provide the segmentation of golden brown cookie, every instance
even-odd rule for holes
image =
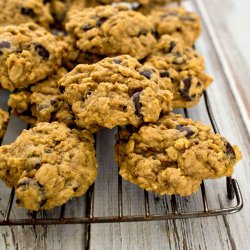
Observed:
[[[128,54],[138,59],[141,59],[147,56],[152,50],[156,42],[154,35],[154,28],[151,22],[142,14],[131,10],[116,8],[108,5],[106,6],[100,6],[93,8],[88,8],[83,11],[76,12],[69,16],[69,20],[66,24],[66,29],[71,36],[75,38],[77,47],[84,52],[96,53],[97,54],[109,56]]]
[[[227,140],[218,134],[213,134],[209,128],[201,123],[184,118],[180,115],[170,114],[163,117],[155,123],[144,124],[139,129],[128,127],[120,130],[117,136],[116,149],[115,157],[120,167],[120,175],[125,179],[135,184],[148,191],[152,191],[162,195],[166,194],[170,195],[175,194],[186,196],[198,190],[203,179],[213,178],[218,178],[232,175],[235,164],[241,159],[241,154],[237,146],[231,146]]]
[[[40,122],[51,122],[56,121],[64,123],[71,127],[74,126],[74,115],[70,110],[68,104],[64,101],[64,97],[60,92],[58,88],[58,83],[59,79],[63,77],[67,72],[64,68],[60,68],[57,73],[46,79],[32,86],[28,89],[11,94],[8,101],[8,105],[12,108],[11,112],[18,116],[26,122],[34,125]]]
[[[81,128],[86,128],[95,132],[101,127],[112,128],[116,126],[122,126],[128,124],[132,124],[136,126],[143,122],[152,122],[157,120],[161,113],[165,113],[171,110],[171,106],[172,94],[160,79],[159,74],[155,69],[144,67],[135,59],[129,56],[121,56],[112,58],[106,58],[96,64],[90,65],[79,65],[59,81],[61,91],[64,92],[64,97],[70,105],[72,110],[75,115],[77,125]],[[161,85],[163,89],[159,87]]]
[[[34,22],[46,28],[49,28],[49,26],[53,21],[53,19],[50,13],[48,4],[45,4],[43,0],[4,0],[0,1],[0,10],[1,8],[0,17],[0,26],[12,24],[16,24],[17,25],[23,23]]]
[[[170,7],[166,8],[159,8],[153,11],[149,17],[152,22],[159,37],[166,34],[176,38],[182,39],[185,44],[192,46],[200,35],[201,31],[201,23],[199,15],[193,12],[188,12],[185,8],[181,7]]]
[[[212,80],[210,76],[205,73],[205,69],[204,60],[202,56],[192,48],[186,45],[180,40],[167,35],[163,35],[157,44],[154,51],[146,60],[144,64],[146,66],[152,66],[159,70],[163,81],[166,80],[169,84],[171,78],[171,82],[169,86],[169,90],[174,94],[173,107],[176,108],[187,108],[191,107],[195,105],[199,102],[200,98],[207,87],[211,84]]]
[[[60,67],[65,48],[64,42],[59,41],[45,29],[33,23],[26,23],[18,26],[10,25],[0,28],[0,80],[2,87],[11,91],[17,89],[23,88],[42,80],[51,75]]]
[[[97,164],[95,156],[94,140],[91,134],[85,130],[81,131],[71,130],[61,123],[53,122],[55,123],[40,123],[35,127],[29,130],[24,130],[18,138],[10,145],[0,147],[0,177],[8,186],[16,189],[17,204],[33,211],[53,209],[52,208],[63,204],[72,198],[83,195],[95,180],[97,172]]]

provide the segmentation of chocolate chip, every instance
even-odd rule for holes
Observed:
[[[0,44],[0,48],[10,48],[10,43],[7,41],[1,41]]]
[[[45,48],[40,44],[36,44],[35,47],[35,49],[40,56],[44,59],[48,59],[50,55],[50,54],[46,48]]]
[[[39,205],[40,208],[44,206],[47,201],[47,199],[43,199],[40,203],[40,207]]]
[[[115,59],[111,60],[116,64],[121,64],[121,60]]]
[[[200,83],[199,81],[196,86],[199,87],[203,86],[202,85],[201,81]]]
[[[176,30],[178,32],[182,32],[182,28],[181,27],[177,27]]]
[[[159,36],[159,35],[157,31],[153,29],[153,30],[150,31],[152,35],[156,37],[157,39]]]
[[[151,77],[152,71],[150,70],[142,70],[144,71],[140,72],[140,76],[141,75],[147,78],[148,79],[152,78]]]
[[[21,200],[20,199],[16,199],[16,204],[18,204],[18,206],[21,202]]]
[[[35,18],[37,16],[35,12],[30,8],[26,8],[22,7],[21,10],[21,14],[29,16],[33,18]]]
[[[171,53],[174,48],[175,48],[176,44],[174,41],[171,41],[170,43],[169,52],[167,53]]]
[[[96,26],[100,27],[108,18],[104,17],[97,17],[96,20]]]
[[[39,163],[35,164],[34,167],[35,169],[39,169],[41,166],[41,164]]]
[[[41,160],[40,160],[39,156],[33,156],[35,157],[28,158],[26,161],[26,168],[31,169],[29,170],[36,169],[40,168],[41,164]]]
[[[160,77],[166,78],[170,77],[169,71],[161,71],[160,73]]]
[[[141,112],[141,108],[140,97],[141,92],[136,92],[132,97],[133,102],[134,102],[136,112],[135,110],[135,114],[139,117],[141,117],[140,110]]]
[[[225,152],[228,157],[232,160],[235,160],[236,159],[236,155],[234,150],[230,143],[226,140],[225,141]]]
[[[87,31],[93,28],[94,27],[89,24],[86,24],[82,26],[82,30]]]
[[[52,99],[51,101],[50,99],[50,104],[55,108],[53,109],[58,109],[59,106],[57,100]]]
[[[59,86],[59,90],[62,94],[65,90],[65,87],[63,86]]]
[[[3,53],[0,49],[0,56],[4,55],[3,54]]]
[[[189,95],[189,91],[191,86],[192,80],[192,78],[190,77],[186,77],[188,78],[184,78],[182,81],[184,84],[184,88],[179,90],[181,94],[185,100],[189,100],[192,98]]]
[[[127,106],[125,105],[119,105],[119,110],[121,110],[123,112],[127,112]]]
[[[196,133],[189,128],[189,127],[181,125],[179,125],[175,128],[181,132],[186,132],[185,138],[186,137],[188,139],[194,135]]]
[[[75,193],[78,189],[78,187],[74,187],[73,190]]]

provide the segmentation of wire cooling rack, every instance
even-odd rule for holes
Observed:
[[[61,205],[59,217],[53,218],[37,218],[37,213],[35,212],[31,213],[30,217],[26,219],[12,218],[10,217],[13,206],[15,195],[15,190],[12,189],[6,209],[2,219],[0,219],[0,225],[34,225],[69,224],[82,224],[101,223],[122,222],[145,221],[176,219],[190,218],[205,217],[223,215],[234,213],[240,211],[243,206],[243,200],[239,186],[236,180],[229,177],[225,178],[227,190],[227,196],[229,200],[236,200],[236,206],[221,207],[217,209],[210,208],[207,201],[205,182],[202,182],[200,189],[201,199],[203,204],[203,209],[198,211],[181,211],[177,205],[176,196],[172,195],[170,200],[171,202],[171,212],[163,213],[150,213],[150,207],[149,196],[148,192],[144,191],[144,213],[136,215],[124,215],[122,179],[120,175],[117,175],[118,181],[118,202],[117,200],[118,208],[118,212],[117,216],[110,216],[96,217],[94,211],[94,206],[95,198],[94,191],[95,185],[91,186],[91,187],[86,195],[86,199],[83,199],[83,202],[86,202],[86,214],[82,217],[65,217],[65,206],[70,206],[70,204]],[[206,110],[210,119],[213,128],[216,133],[218,133],[218,129],[210,105],[207,93],[205,93],[204,96],[206,106]],[[188,117],[188,111],[184,109],[185,116]]]
[[[6,208],[5,213],[1,215],[0,222],[0,226],[29,225],[43,225],[66,224],[85,224],[86,226],[85,230],[86,242],[88,242],[90,228],[89,225],[93,223],[103,223],[126,222],[147,221],[166,220],[218,216],[235,213],[240,211],[243,207],[243,201],[241,192],[237,181],[230,177],[225,177],[225,183],[227,190],[227,196],[228,200],[235,201],[233,206],[220,206],[220,209],[210,207],[207,200],[207,196],[205,184],[206,181],[203,181],[200,187],[200,192],[203,210],[198,210],[182,211],[177,204],[177,196],[173,194],[170,198],[170,203],[171,207],[168,212],[162,213],[150,213],[150,201],[148,192],[144,191],[144,203],[143,207],[144,212],[137,215],[124,215],[123,195],[123,184],[121,176],[117,175],[118,180],[117,201],[114,205],[118,211],[116,216],[111,215],[103,216],[104,217],[95,216],[94,210],[95,194],[94,196],[95,183],[91,186],[86,195],[82,200],[85,204],[86,210],[85,215],[81,217],[69,217],[65,216],[65,210],[66,206],[71,206],[70,202],[61,206],[59,215],[57,217],[47,218],[37,218],[37,212],[30,213],[29,218],[12,218],[11,214],[15,197],[15,190],[12,188]],[[219,133],[217,125],[212,111],[207,93],[205,91],[204,96],[206,110],[215,133]],[[184,109],[184,113],[186,117],[189,117],[187,109]]]

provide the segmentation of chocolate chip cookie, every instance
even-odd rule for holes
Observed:
[[[0,10],[1,8],[0,17],[0,26],[5,25],[14,24],[18,24],[30,22],[34,22],[38,24],[47,28],[49,27],[49,26],[53,21],[53,19],[51,15],[49,10],[49,6],[43,2],[45,1],[40,0],[3,0],[1,1],[0,2]]]
[[[119,133],[117,137],[115,157],[120,167],[120,175],[125,179],[135,184],[148,191],[152,191],[162,195],[166,194],[170,195],[175,194],[186,196],[198,190],[202,180],[210,178],[218,178],[232,175],[235,164],[241,159],[241,154],[237,146],[231,146],[227,140],[218,134],[213,134],[208,127],[199,122],[184,118],[180,115],[172,114],[164,116],[155,123],[145,124],[138,129],[131,127],[120,129]]]
[[[83,11],[77,12],[69,16],[69,20],[66,24],[66,29],[69,33],[76,41],[76,46],[83,51],[102,55],[111,56],[126,54],[130,55],[138,59],[141,59],[147,56],[152,50],[156,42],[154,35],[154,28],[152,23],[145,16],[140,13],[131,10],[116,8],[109,5],[105,6],[100,6],[93,8],[87,8]]]
[[[165,88],[161,89],[159,86],[165,84],[161,80],[158,73],[155,69],[144,67],[135,59],[127,55],[110,58],[106,58],[96,64],[88,65],[79,65],[59,81],[61,91],[64,92],[64,96],[70,105],[72,110],[75,115],[77,125],[81,128],[86,128],[95,132],[101,127],[112,128],[119,125],[122,126],[128,124],[132,124],[136,126],[143,122],[152,122],[157,121],[161,113],[165,113],[171,110],[172,93]]]
[[[145,64],[147,66],[152,66],[160,71],[160,75],[163,81],[165,79],[169,84],[169,79],[171,79],[171,83],[168,88],[174,93],[173,107],[178,108],[188,108],[193,106],[198,103],[205,89],[211,84],[212,80],[210,76],[205,73],[205,69],[204,60],[202,56],[197,53],[194,49],[186,45],[180,40],[167,35],[163,35],[157,44],[153,53],[146,59]]]
[[[26,23],[18,26],[12,25],[8,25],[4,27],[0,27],[0,80],[2,87],[11,91],[15,90],[17,88],[23,88],[46,78],[58,69],[62,62],[62,57],[64,52],[65,46],[62,41],[58,41],[55,37],[42,27],[40,27],[34,23]]]
[[[64,76],[67,72],[63,67],[57,71],[57,73],[46,79],[32,86],[28,89],[11,94],[9,99],[8,104],[12,109],[11,112],[19,117],[28,123],[34,125],[40,122],[51,122],[55,121],[62,122],[66,124],[71,127],[74,126],[74,115],[70,110],[68,104],[64,101],[64,97],[60,92],[58,88],[58,82],[60,78]]]
[[[53,209],[52,208],[63,204],[72,198],[83,195],[95,180],[97,172],[97,164],[95,156],[94,140],[91,134],[87,131],[70,130],[67,126],[61,123],[53,122],[55,123],[40,123],[35,127],[29,130],[24,130],[18,138],[10,145],[0,147],[0,177],[8,186],[16,189],[17,204],[33,211]]]
[[[5,133],[6,128],[9,120],[9,113],[4,111],[5,110],[0,109],[0,140],[2,139]]]
[[[161,35],[167,34],[172,36],[183,40],[185,44],[192,46],[195,42],[199,36],[201,32],[201,23],[199,15],[193,12],[188,12],[185,8],[181,7],[171,7],[167,8],[162,8],[155,10],[153,10],[149,18],[153,23],[157,32],[158,36],[163,36]]]

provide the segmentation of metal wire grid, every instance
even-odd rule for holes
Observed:
[[[123,200],[122,179],[120,175],[118,175],[118,216],[112,216],[96,217],[94,213],[94,185],[92,185],[86,195],[86,213],[84,217],[65,217],[65,207],[70,204],[61,205],[59,218],[37,218],[37,213],[32,211],[30,218],[22,219],[15,218],[15,219],[9,218],[12,210],[16,190],[12,189],[3,219],[0,220],[0,226],[9,225],[40,225],[63,224],[82,224],[101,223],[122,222],[147,221],[177,219],[191,218],[215,216],[229,214],[237,212],[241,210],[243,206],[243,200],[239,186],[236,180],[229,177],[226,178],[227,193],[228,199],[233,200],[236,198],[237,204],[231,207],[224,207],[217,209],[210,209],[207,200],[205,183],[202,181],[201,188],[201,192],[203,206],[203,210],[197,211],[190,211],[184,212],[179,210],[177,204],[176,196],[172,195],[170,200],[171,202],[171,213],[153,214],[150,211],[149,193],[144,190],[144,213],[137,215],[123,215]],[[205,91],[204,96],[207,112],[213,128],[216,133],[218,133],[218,128],[212,112],[209,100],[206,92]],[[188,111],[184,109],[185,116],[188,117]]]

